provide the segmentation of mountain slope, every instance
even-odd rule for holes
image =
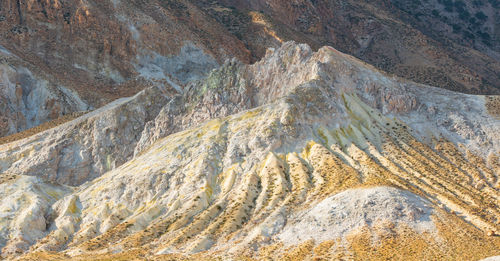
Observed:
[[[499,135],[498,98],[460,94],[411,82],[388,75],[354,58],[327,46],[314,53],[308,46],[290,42],[275,50],[269,50],[263,60],[252,65],[245,65],[235,60],[229,61],[203,79],[189,83],[180,91],[173,87],[153,87],[53,129],[22,140],[0,146],[1,191],[11,199],[0,204],[0,245],[3,257],[12,257],[27,252],[25,259],[103,258],[196,259],[221,257],[276,258],[354,258],[461,259],[476,260],[498,254],[499,238],[488,234],[495,234],[499,227]],[[92,169],[89,175],[81,175],[80,170]]]
[[[450,11],[446,11],[450,1],[427,1],[418,5],[402,1],[288,1],[266,0],[238,1],[192,1],[186,0],[164,1],[115,0],[55,1],[4,0],[0,5],[0,108],[4,113],[0,117],[0,136],[10,135],[74,112],[93,110],[119,98],[131,96],[155,83],[168,82],[173,86],[186,84],[189,80],[200,79],[229,58],[235,57],[245,63],[255,62],[264,56],[268,47],[278,48],[283,42],[290,40],[307,43],[315,49],[328,45],[355,56],[383,70],[417,82],[460,92],[480,94],[499,94],[500,69],[498,49],[498,6],[495,1],[473,1],[480,4],[459,4],[463,1],[454,1]],[[466,19],[462,17],[467,11],[470,17]]]
[[[265,50],[254,46],[255,30],[253,24],[258,24],[277,40],[293,40],[310,44],[315,49],[325,45],[332,46],[341,51],[355,56],[383,70],[417,82],[461,92],[481,94],[498,94],[498,76],[497,72],[499,68],[498,25],[499,6],[493,1],[474,1],[482,6],[462,1],[400,1],[396,0],[360,1],[332,1],[320,0],[316,1],[304,0],[292,1],[270,0],[231,1],[199,1],[212,8],[216,5],[234,7],[237,11],[223,11],[208,13],[228,24],[228,28],[241,28],[238,33],[251,50]],[[468,20],[480,12],[483,14],[482,19]],[[487,45],[481,40],[486,34],[491,35]],[[460,13],[469,13],[469,18],[458,17]],[[453,9],[448,13],[446,6],[451,3]],[[237,17],[248,13],[246,20]],[[457,26],[462,29],[455,30]],[[269,44],[274,43],[268,39]]]
[[[2,90],[0,94],[0,105],[13,112],[1,116],[11,122],[3,125],[0,134],[5,135],[15,133],[72,112],[98,108],[118,98],[131,96],[155,82],[167,81],[171,84],[183,84],[190,80],[201,77],[227,58],[236,57],[242,61],[249,61],[249,54],[242,43],[190,3],[155,1],[150,1],[146,4],[140,1],[22,1],[7,0],[0,3],[0,51],[0,57],[9,56],[2,60],[1,74]],[[79,106],[67,106],[73,97],[80,102]],[[35,102],[31,102],[30,96],[36,96]]]

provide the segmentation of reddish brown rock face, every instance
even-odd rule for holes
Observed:
[[[177,54],[186,41],[190,41],[220,61],[225,58],[236,57],[244,61],[248,61],[249,54],[244,45],[233,36],[226,33],[196,8],[188,3],[167,4],[160,1],[151,1],[146,5],[138,1],[128,1],[115,6],[112,1],[16,1],[9,0],[0,2],[0,14],[3,20],[0,24],[1,44],[15,54],[37,69],[49,75],[59,83],[77,90],[85,98],[97,106],[122,96],[121,92],[112,93],[105,91],[112,86],[117,85],[135,77],[138,73],[134,67],[136,57],[143,52],[153,51],[164,56]],[[134,88],[132,94],[139,90]]]
[[[329,44],[340,50],[354,55],[385,70],[416,81],[445,88],[474,93],[499,93],[498,77],[491,68],[500,68],[498,61],[477,51],[453,43],[447,44],[445,39],[437,39],[433,34],[405,12],[405,7],[389,1],[377,1],[370,3],[355,1],[294,1],[272,0],[232,1],[148,1],[147,5],[139,1],[47,1],[7,0],[0,3],[0,30],[4,46],[40,69],[55,75],[66,85],[74,86],[80,89],[98,91],[136,76],[133,59],[146,49],[164,55],[176,54],[186,40],[192,41],[214,56],[220,61],[234,56],[248,63],[253,55],[253,61],[263,56],[265,48],[279,45],[279,41],[294,40],[307,43],[316,48]],[[251,11],[263,12],[264,22],[259,22]],[[113,73],[102,73],[108,69]]]
[[[202,76],[228,58],[236,57],[245,62],[250,62],[250,53],[242,42],[189,2],[179,2],[149,1],[146,5],[140,1],[51,1],[8,0],[0,2],[0,55],[6,57],[4,63],[15,71],[27,69],[37,81],[48,82],[46,93],[51,93],[50,98],[38,102],[39,106],[19,103],[28,97],[37,84],[24,81],[20,75],[0,76],[7,87],[4,94],[0,93],[0,101],[6,104],[8,115],[3,115],[12,121],[9,126],[1,129],[2,135],[25,129],[17,126],[33,126],[77,110],[83,106],[63,106],[64,99],[59,90],[63,88],[75,92],[76,96],[87,104],[89,109],[97,108],[117,98],[132,96],[151,84],[136,78],[140,76],[148,77],[152,69],[160,68],[160,78],[168,77],[183,84],[190,75]],[[19,88],[13,91],[15,95],[8,94],[16,81],[20,81]],[[208,59],[209,63],[200,62],[197,69],[191,64]],[[19,110],[24,110],[21,118],[14,116]],[[182,53],[182,46],[193,46]],[[169,72],[164,72],[165,68],[172,68]],[[30,112],[37,115],[27,117]],[[174,69],[178,71],[177,75],[173,75]],[[40,111],[37,107],[42,107],[44,111]],[[145,69],[150,64],[155,64]]]
[[[0,56],[2,48],[13,54],[8,64],[29,69],[34,78],[50,82],[49,86],[60,86],[75,91],[77,96],[92,108],[97,108],[115,99],[132,95],[151,84],[137,78],[167,77],[182,85],[192,78],[194,68],[190,63],[200,60],[197,55],[204,55],[220,64],[226,59],[235,57],[246,63],[255,62],[264,56],[268,47],[278,47],[284,42],[290,40],[307,43],[315,49],[328,44],[388,72],[417,82],[468,93],[500,94],[500,65],[496,20],[498,8],[486,2],[479,8],[467,3],[463,8],[473,16],[483,11],[487,17],[474,33],[484,36],[487,30],[490,34],[490,45],[469,38],[464,30],[459,33],[450,31],[458,9],[446,14],[441,3],[431,0],[414,8],[397,0],[359,1],[295,0],[261,0],[237,1],[179,0],[175,1],[105,0],[71,1],[67,0],[5,0],[0,3]],[[52,110],[48,115],[54,118],[73,111],[74,107],[61,105],[61,109]],[[194,74],[199,77],[215,66],[200,63]],[[463,20],[459,25],[463,28],[477,24],[475,17],[474,23]],[[191,47],[182,52],[182,47],[191,44],[199,53]],[[24,96],[29,95],[27,87],[23,84]],[[41,123],[50,118],[39,116]],[[439,16],[435,16],[432,8],[438,10]],[[16,120],[18,126],[27,125]]]
[[[292,1],[280,0],[262,0],[238,1],[220,0],[223,2],[240,10],[258,10],[267,15],[274,24],[279,37],[307,43],[316,48],[323,45],[329,45],[355,56],[386,71],[417,82],[468,93],[496,94],[500,93],[500,76],[496,72],[500,71],[499,54],[500,47],[494,40],[497,34],[498,7],[492,6],[486,1],[475,1],[484,3],[478,7],[470,3],[466,4],[463,10],[455,7],[451,13],[446,13],[444,6],[436,1],[425,1],[425,4],[416,4],[412,1],[387,0],[369,1],[339,1],[319,0],[315,1],[303,0]],[[465,28],[478,27],[478,18],[471,20],[458,17],[465,12],[474,15],[484,11],[490,15],[480,24],[485,24],[485,29],[468,32]],[[453,33],[453,20],[465,29],[461,34]],[[489,46],[482,43],[488,29],[492,38]],[[435,10],[439,10],[437,18]]]

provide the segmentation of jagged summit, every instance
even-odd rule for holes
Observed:
[[[203,78],[177,86],[159,84],[62,125],[30,137],[0,146],[0,197],[9,199],[0,202],[0,246],[3,256],[8,258],[25,253],[25,258],[87,258],[98,255],[104,258],[174,258],[182,256],[193,259],[221,257],[277,258],[352,258],[356,259],[409,257],[415,259],[455,258],[478,259],[498,254],[499,237],[488,237],[487,233],[497,233],[499,218],[500,120],[493,109],[499,101],[494,97],[467,95],[418,84],[386,74],[363,62],[329,47],[323,47],[314,53],[308,45],[288,42],[276,49],[269,49],[262,60],[251,65],[229,60]],[[370,251],[374,243],[378,252]]]

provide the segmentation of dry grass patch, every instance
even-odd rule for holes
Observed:
[[[500,96],[487,96],[486,99],[486,108],[489,114],[493,115],[494,116],[500,117]]]
[[[88,112],[73,112],[75,113],[68,114],[53,120],[44,123],[32,128],[4,137],[0,137],[0,145],[5,144],[26,138],[55,127],[70,121],[79,117],[87,113]]]

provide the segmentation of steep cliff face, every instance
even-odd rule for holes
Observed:
[[[278,49],[268,51],[262,60],[252,65],[246,65],[235,60],[227,62],[204,78],[176,87],[168,84],[153,86],[128,99],[123,99],[58,127],[18,141],[0,146],[0,196],[10,198],[0,204],[0,247],[4,258],[19,256],[26,259],[148,258],[157,260],[228,258],[348,258],[361,260],[394,258],[425,259],[479,259],[498,254],[499,237],[486,235],[497,233],[499,220],[500,120],[496,111],[496,96],[487,97],[461,94],[411,82],[385,74],[359,60],[326,46],[314,53],[309,46],[288,42]]]
[[[0,137],[19,132],[25,129],[34,127],[48,120],[53,120],[58,118],[63,115],[73,112],[90,110],[91,106],[82,101],[76,92],[59,85],[50,80],[50,77],[35,74],[21,63],[19,58],[4,49],[0,54],[0,109],[2,112],[0,115]]]
[[[151,1],[145,4],[140,1],[2,1],[0,11],[4,17],[0,25],[4,47],[34,65],[53,74],[61,81],[73,87],[81,89],[91,84],[98,84],[100,88],[106,88],[134,77],[137,73],[137,59],[146,55],[168,56],[178,54],[187,42],[192,42],[210,56],[215,57],[219,62],[229,57],[236,57],[246,62],[248,54],[241,43],[202,15],[196,8],[188,3],[178,2]],[[120,98],[118,93],[110,94]]]
[[[242,61],[249,61],[249,53],[241,42],[207,17],[194,6],[189,3],[178,2],[150,1],[145,5],[140,1],[8,1],[0,2],[0,44],[4,50],[1,54],[12,61],[2,61],[3,82],[11,82],[2,91],[15,93],[16,88],[22,88],[26,97],[34,89],[32,96],[40,101],[29,101],[36,104],[22,104],[11,94],[5,94],[3,100],[4,106],[13,112],[1,115],[10,123],[2,125],[2,136],[28,128],[71,112],[97,108],[118,98],[132,96],[149,85],[137,83],[137,78],[143,78],[150,82],[159,82],[166,81],[173,85],[202,77],[226,58],[235,57]],[[46,85],[49,87],[36,87],[32,85]],[[42,103],[46,108],[40,108]]]

